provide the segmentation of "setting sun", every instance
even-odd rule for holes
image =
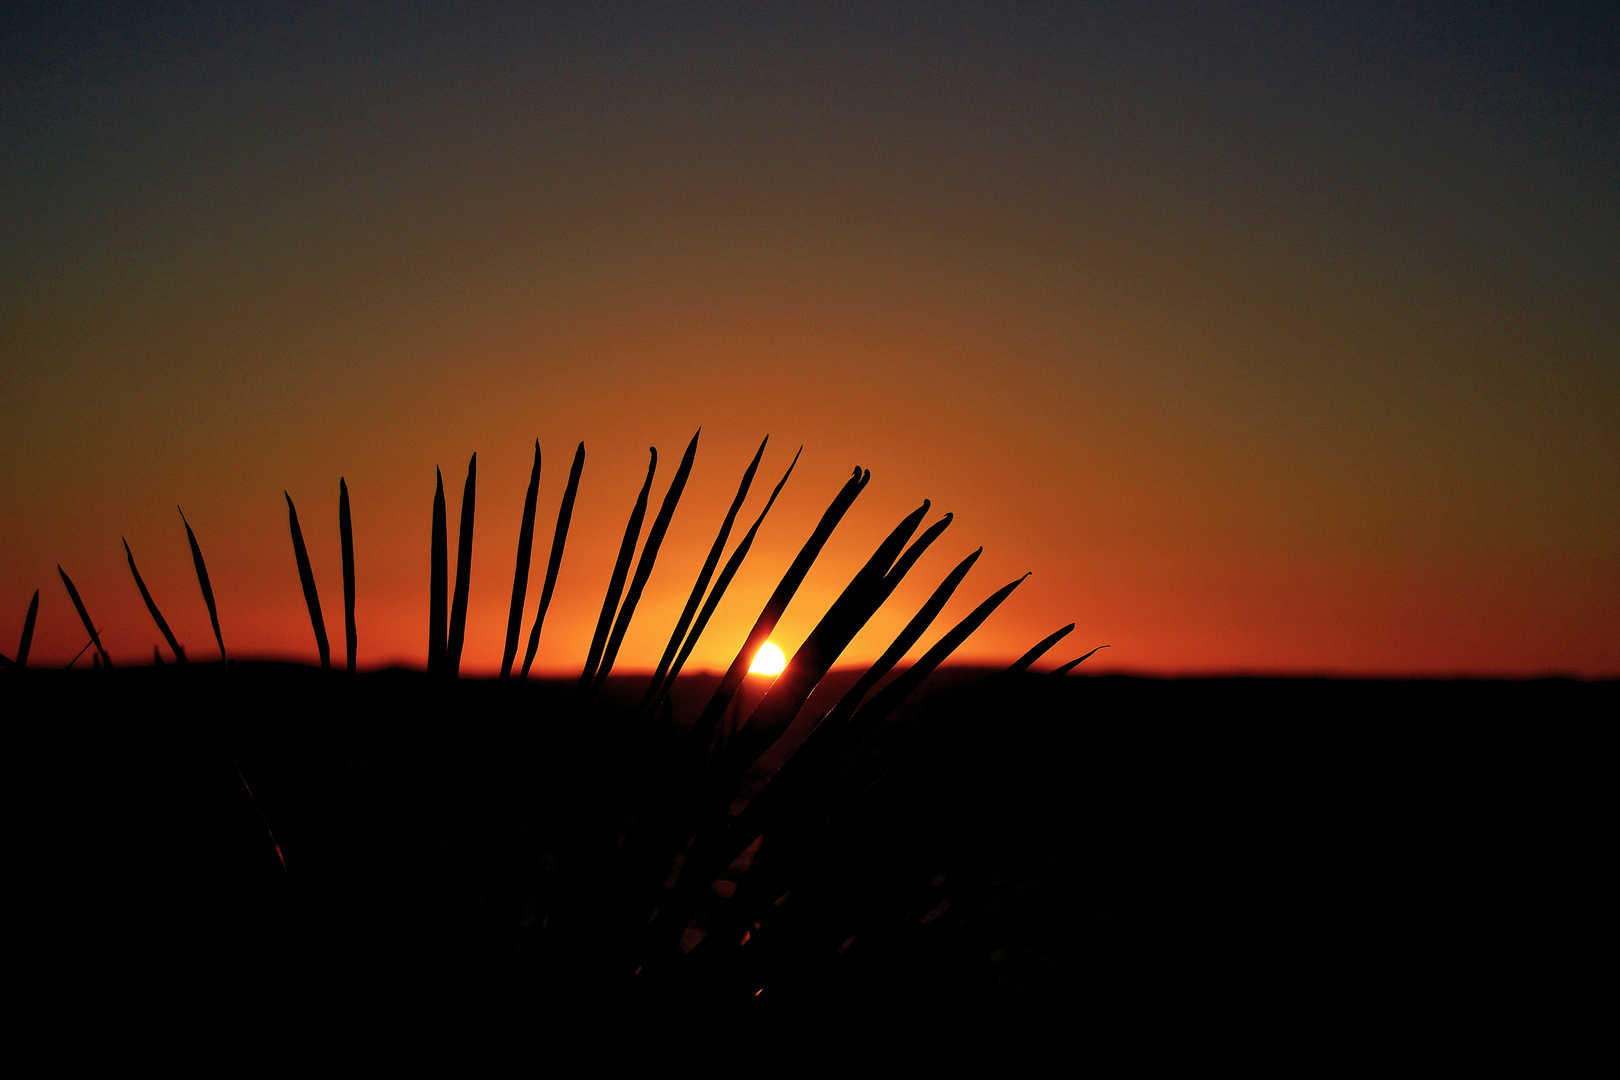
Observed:
[[[772,643],[766,642],[757,652],[749,669],[749,674],[777,675],[781,673],[785,666],[785,659],[781,649]]]

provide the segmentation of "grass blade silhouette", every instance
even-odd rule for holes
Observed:
[[[1002,675],[1014,675],[1025,671],[1054,645],[1069,634],[1075,627],[1075,623],[1070,623],[1042,640],[1035,645],[1004,671]]]
[[[731,771],[738,773],[774,743],[792,722],[815,687],[858,631],[865,625],[887,594],[883,588],[886,575],[931,506],[927,499],[892,530],[825,613],[737,733],[728,756],[733,759]],[[729,788],[724,794],[729,797],[730,776],[719,781]]]
[[[671,663],[680,647],[720,558],[737,514],[747,495],[768,441],[768,435],[762,442],[744,474],[737,493],[723,521],[719,532],[709,552],[641,703],[640,708],[643,712],[659,693]]]
[[[352,676],[356,670],[357,642],[357,631],[355,619],[355,581],[352,525],[349,496],[345,478],[340,477],[339,523],[341,544],[345,615],[346,671]]]
[[[662,687],[652,703],[650,711],[656,711],[670,691],[733,578],[742,564],[760,527],[790,476],[803,450],[801,446],[754,523],[732,554],[716,583],[665,679]]]
[[[599,689],[611,670],[643,590],[653,568],[668,526],[686,485],[694,461],[701,427],[689,443],[648,535],[601,661],[592,685],[593,694]]]
[[[507,632],[504,644],[499,678],[502,682],[508,680],[517,649],[530,569],[535,516],[541,469],[541,447],[536,438],[534,459],[521,522]]]
[[[69,670],[73,668],[77,661],[96,641],[93,635],[92,639],[88,641],[70,661],[69,664],[64,666],[64,670]],[[93,633],[99,633],[99,631],[93,631]],[[105,629],[104,625],[101,630]]]
[[[1097,647],[1078,658],[1063,664],[1049,673],[1049,677],[1061,677],[1102,649],[1110,646],[1105,645]]]
[[[851,725],[863,733],[870,730],[892,713],[919,684],[960,646],[1029,575],[1027,573],[994,593],[949,631],[912,666],[882,690],[852,718]]]
[[[735,829],[735,840],[745,843],[758,831],[762,819],[824,776],[856,744],[892,714],[914,689],[963,643],[1029,575],[1024,575],[999,589],[951,629],[910,668],[886,686],[845,723],[839,715],[852,695],[866,693],[858,684],[812,732],[744,812]],[[874,683],[917,640],[909,631],[920,622],[925,626],[982,551],[982,547],[956,568],[903,633],[868,673]]]
[[[546,576],[539,605],[526,648],[521,678],[527,679],[531,665],[536,655],[542,627],[552,597],[562,558],[585,457],[585,447],[582,441],[577,447],[569,478],[560,507]]]
[[[454,595],[451,607],[446,652],[446,667],[449,678],[457,678],[463,648],[470,583],[476,488],[476,452],[471,457],[462,501],[458,541],[457,575]]]
[[[429,674],[440,674],[444,668],[447,631],[448,577],[447,556],[447,534],[445,504],[441,471],[436,466],[436,490],[433,503],[430,563],[430,617],[428,659]]]
[[[58,570],[67,591],[88,633],[100,659],[105,667],[111,668],[113,665],[100,640],[99,633],[95,627],[77,590],[71,579],[59,565]]]
[[[755,654],[768,637],[831,534],[870,479],[870,473],[856,466],[852,476],[840,490],[773,593],[690,735],[702,745],[713,739],[718,721],[743,680]]]
[[[25,620],[15,662],[17,667],[26,668],[39,605],[39,590],[35,589]]]
[[[300,579],[320,656],[322,671],[330,671],[330,653],[328,640],[312,570],[294,505],[288,494],[284,490],[289,512],[289,526]]]
[[[227,657],[220,628],[215,600],[204,558],[192,529],[182,510],[177,505],[177,510],[181,513],[201,591],[209,614],[212,628],[220,652],[221,662],[227,661]]]
[[[616,561],[580,682],[581,690],[591,686],[605,646],[629,569],[629,565],[640,531],[657,462],[657,448],[650,448],[650,461],[645,481],[630,516]]]
[[[752,823],[809,784],[813,785],[853,747],[855,738],[847,728],[848,720],[860,706],[865,696],[904,656],[933,622],[982,553],[982,546],[962,560],[941,583],[885,651],[817,725],[750,804],[739,824]]]
[[[128,564],[142,598],[154,621],[167,642],[178,663],[184,664],[188,662],[183,649],[176,639],[150,594],[139,572],[126,539],[120,538],[126,551]]]

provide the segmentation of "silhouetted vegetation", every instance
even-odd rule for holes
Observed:
[[[1614,684],[1366,684],[1296,681],[1165,682],[1061,678],[1098,649],[1038,677],[1029,669],[1075,626],[1052,632],[1003,671],[938,671],[1029,575],[1004,584],[904,666],[982,552],[959,561],[869,668],[840,671],[838,659],[953,520],[948,513],[915,537],[932,508],[926,499],[882,540],[773,680],[746,672],[871,474],[856,467],[784,573],[723,675],[680,673],[793,469],[791,465],[703,599],[766,447],[753,456],[651,679],[610,673],[696,459],[694,435],[635,560],[658,457],[655,449],[624,533],[584,669],[577,680],[526,680],[559,568],[585,455],[575,454],[520,680],[509,680],[523,615],[540,473],[539,444],[527,489],[499,680],[459,679],[474,531],[476,454],[463,492],[454,601],[449,596],[446,507],[438,470],[432,513],[428,671],[356,672],[354,544],[347,481],[339,479],[348,679],[334,680],[310,561],[291,496],[288,529],[322,667],[253,663],[169,665],[90,673],[25,671],[39,594],[6,677],[8,700],[53,712],[89,756],[75,766],[84,804],[61,820],[139,820],[138,850],[103,853],[137,895],[135,916],[162,931],[123,941],[108,956],[222,967],[234,991],[412,985],[438,995],[471,985],[478,993],[821,1001],[828,993],[865,1008],[1002,999],[1031,1003],[1149,993],[1164,974],[1255,989],[1284,972],[1369,986],[1423,955],[1432,920],[1403,925],[1391,888],[1415,880],[1450,898],[1452,886],[1414,870],[1450,799],[1478,797],[1449,761],[1463,723],[1538,702],[1596,716],[1614,700]],[[175,659],[187,659],[124,544],[129,571]],[[80,593],[58,568],[102,669],[113,667]],[[1337,952],[1305,962],[1270,929],[1281,925]],[[222,658],[218,617],[197,537],[185,529]],[[1331,877],[1335,897],[1301,891],[1300,872]],[[161,700],[167,718],[158,728],[129,718]],[[1484,762],[1494,768],[1513,740],[1496,735]],[[1312,926],[1353,915],[1359,921],[1322,937]],[[1221,937],[1233,925],[1252,935],[1241,947]]]

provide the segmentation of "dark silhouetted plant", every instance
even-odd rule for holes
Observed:
[[[1071,622],[1040,641],[1005,670],[1004,675],[1015,675],[1025,671],[1059,641],[1073,631],[1075,624]]]
[[[541,447],[536,438],[533,464],[526,494],[520,529],[507,631],[504,643],[499,677],[503,681],[508,679],[516,654],[519,639],[531,561],[533,535],[541,468]]]
[[[577,447],[559,512],[541,598],[527,644],[521,677],[527,679],[533,661],[536,655],[542,627],[553,593],[560,566],[585,457],[585,446],[582,441]]]
[[[718,722],[741,684],[754,657],[768,638],[831,534],[870,479],[870,473],[856,466],[851,477],[840,490],[771,596],[694,728],[694,737],[700,746],[719,735],[722,746],[728,733],[718,731]]]
[[[628,590],[618,613],[592,686],[593,693],[600,688],[610,672],[643,590],[652,571],[665,534],[686,484],[693,464],[701,429],[694,435],[685,452],[659,511],[649,531]]]
[[[289,513],[289,526],[298,572],[318,650],[323,671],[330,671],[330,653],[329,644],[312,570],[294,504],[289,495],[284,491]]]
[[[143,600],[156,625],[164,637],[177,661],[182,664],[188,662],[184,652],[154,601],[138,570],[126,539],[121,538],[125,549],[129,568]],[[154,645],[154,656],[157,656]]]
[[[93,624],[79,593],[71,579],[59,565],[58,570],[65,587],[76,610],[97,651],[98,657],[105,667],[112,668],[112,663],[101,643],[98,630]]]
[[[218,617],[216,604],[205,561],[194,533],[182,510],[177,505],[177,510],[181,513],[200,588],[209,614],[211,625],[219,650],[222,663],[227,659]]]
[[[30,651],[39,605],[39,590],[35,589],[25,619],[15,662],[19,668],[26,668]]]
[[[639,536],[657,463],[657,448],[649,448],[650,458],[647,474],[627,524],[580,681],[580,687],[583,691],[591,686],[602,657]]]
[[[448,678],[458,677],[464,641],[471,572],[476,482],[477,456],[475,452],[470,460],[461,507],[458,548],[456,585],[450,613],[446,653],[446,665]]]
[[[349,495],[345,479],[340,476],[339,516],[345,615],[346,670],[349,675],[355,674],[357,659],[357,630],[355,618],[355,576],[353,535]]]
[[[1049,673],[1049,677],[1061,677],[1102,649],[1110,646],[1104,645],[1097,647],[1080,657],[1061,665]]]
[[[702,634],[719,603],[723,598],[731,581],[745,560],[758,531],[791,474],[802,451],[802,445],[755,521],[738,545],[722,571],[658,692],[652,699],[651,709],[655,710],[662,704]]]
[[[746,497],[768,441],[766,435],[744,474],[738,490],[724,518],[718,534],[710,549],[691,592],[655,670],[641,704],[644,711],[653,701],[662,687],[664,679],[702,600],[706,589],[720,558],[737,514]]]
[[[444,672],[448,614],[448,568],[446,512],[441,471],[436,466],[436,488],[432,510],[429,622],[428,672],[438,676]]]

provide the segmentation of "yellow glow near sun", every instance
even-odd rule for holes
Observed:
[[[785,666],[785,659],[781,649],[772,643],[768,642],[761,646],[755,656],[749,669],[749,674],[777,675],[781,673]]]

